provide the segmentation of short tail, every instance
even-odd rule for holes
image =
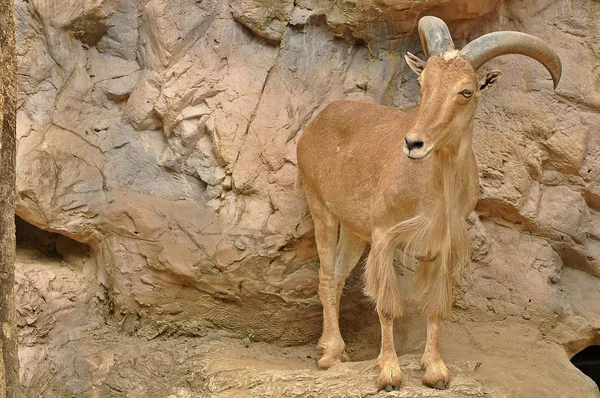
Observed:
[[[302,193],[304,190],[303,185],[300,174],[298,171],[295,184],[295,191],[298,193]]]

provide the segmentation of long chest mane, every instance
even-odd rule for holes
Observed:
[[[468,190],[466,174],[469,164],[462,165],[456,158],[443,159],[433,169],[430,177],[431,194],[421,205],[413,216],[399,223],[388,232],[388,238],[401,248],[407,255],[425,261],[432,261],[439,256],[443,256],[446,262],[451,261],[466,262],[468,255],[469,243],[464,216],[470,203],[465,203],[465,194]]]

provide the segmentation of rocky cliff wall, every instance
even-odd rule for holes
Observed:
[[[551,43],[563,61],[563,79],[555,92],[544,68],[523,56],[504,56],[483,67],[503,70],[502,82],[481,101],[476,118],[474,146],[480,169],[481,199],[470,219],[474,258],[456,300],[455,313],[490,319],[514,316],[537,322],[542,333],[574,352],[598,340],[600,325],[600,66],[600,2],[589,0],[487,1],[273,0],[142,0],[18,1],[19,95],[18,126],[18,215],[32,224],[89,245],[97,258],[99,282],[105,286],[115,316],[125,331],[150,337],[162,334],[202,335],[210,328],[227,329],[240,336],[252,330],[259,339],[289,343],[312,341],[320,334],[321,310],[316,293],[318,268],[311,223],[303,196],[294,192],[296,142],[303,127],[331,100],[343,98],[368,100],[397,107],[411,107],[419,99],[416,79],[402,58],[406,50],[423,56],[414,27],[420,15],[440,15],[449,25],[458,47],[485,33],[498,30],[516,30],[533,34]],[[372,309],[361,295],[358,269],[344,303],[346,324],[360,323]],[[408,301],[414,266],[399,264]]]

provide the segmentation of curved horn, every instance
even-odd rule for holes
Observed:
[[[418,25],[418,29],[420,40],[427,58],[433,55],[441,55],[450,50],[454,50],[455,48],[448,28],[444,21],[439,18],[431,16],[425,16],[420,19]]]
[[[466,45],[459,53],[464,59],[468,60],[476,71],[485,63],[498,56],[508,54],[519,54],[528,56],[538,61],[548,70],[552,77],[555,90],[562,74],[562,68],[560,59],[547,43],[535,37],[524,33],[509,31],[501,31],[487,34],[482,36]]]

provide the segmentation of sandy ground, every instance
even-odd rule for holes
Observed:
[[[45,255],[34,249],[21,248],[17,257],[17,295],[22,344],[20,350],[22,380],[30,397],[357,397],[600,397],[596,384],[572,366],[563,348],[546,341],[534,323],[521,318],[492,318],[485,314],[469,314],[455,312],[443,328],[441,345],[442,355],[453,374],[450,389],[443,392],[421,386],[422,372],[418,366],[425,339],[425,322],[413,315],[397,322],[397,348],[404,374],[401,391],[377,392],[374,363],[379,347],[379,331],[376,323],[355,331],[350,324],[343,327],[351,360],[325,371],[316,368],[318,353],[314,344],[294,347],[286,347],[260,342],[260,336],[243,338],[213,331],[202,337],[173,337],[159,336],[153,339],[143,339],[119,333],[118,326],[111,321],[110,306],[102,287],[95,284],[95,266],[84,255],[67,259]]]

